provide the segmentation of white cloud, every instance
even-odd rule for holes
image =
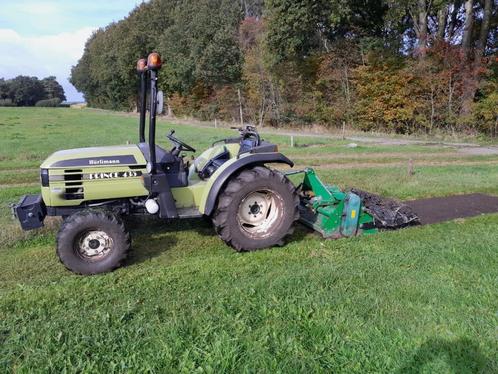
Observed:
[[[70,84],[67,80],[70,73],[71,66],[76,64],[83,52],[85,42],[95,28],[85,27],[73,32],[64,32],[54,35],[28,36],[23,36],[11,29],[0,29],[0,71],[0,77],[11,78],[21,74],[24,75],[37,76],[41,78],[54,74],[65,89],[68,100],[76,100],[82,98]]]
[[[12,1],[0,0],[0,22],[1,28],[14,30],[22,35],[30,36],[55,34],[64,31],[73,31],[88,26],[104,26],[113,21],[117,21],[123,18],[137,5],[141,3],[141,0],[81,0],[77,1],[59,0],[18,0]]]
[[[67,80],[69,76],[71,66],[76,64],[83,52],[85,42],[93,30],[100,26],[104,26],[125,17],[133,7],[142,2],[142,0],[81,0],[77,1],[59,0],[18,0],[12,1],[0,0],[0,77],[10,78],[20,74],[36,76],[42,78],[49,75],[55,75],[66,91],[66,95],[69,100],[80,100],[81,96]]]

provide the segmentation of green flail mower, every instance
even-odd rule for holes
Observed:
[[[162,93],[157,91],[157,74],[161,67],[160,55],[151,52],[147,60],[138,60],[137,69],[140,80],[140,101],[139,140],[137,144],[64,150],[53,153],[40,166],[41,195],[25,195],[11,209],[25,231],[42,227],[46,216],[60,216],[63,220],[57,236],[56,255],[69,270],[79,274],[96,274],[113,270],[123,263],[131,247],[130,235],[122,220],[124,216],[135,215],[155,216],[164,220],[209,217],[219,237],[237,251],[249,251],[283,245],[298,220],[328,238],[337,238],[374,233],[381,229],[395,229],[417,223],[417,216],[403,204],[358,190],[342,191],[337,187],[324,185],[311,168],[284,173],[267,166],[277,163],[293,166],[293,162],[279,152],[277,146],[262,139],[254,127],[248,126],[239,129],[239,136],[220,140],[191,160],[185,156],[185,152],[197,152],[194,148],[178,139],[171,130],[167,137],[173,146],[168,150],[156,145],[156,115],[162,113]],[[302,183],[296,186],[287,177],[303,173]],[[148,142],[145,137],[147,95],[149,100]]]
[[[380,229],[397,229],[419,223],[417,215],[409,207],[394,200],[383,198],[377,195],[356,189],[345,192],[336,186],[325,185],[318,177],[313,169],[307,168],[301,171],[286,172],[287,176],[304,173],[303,182],[298,186],[297,190],[300,197],[300,222],[320,233],[323,237],[333,239],[376,233]]]

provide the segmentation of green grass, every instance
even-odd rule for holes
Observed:
[[[43,231],[23,233],[9,217],[8,204],[26,193],[37,193],[38,164],[53,151],[64,148],[123,143],[136,137],[136,119],[101,111],[0,108],[0,226],[0,372],[242,372],[297,372],[498,373],[498,233],[498,214],[338,241],[326,241],[300,227],[285,247],[239,255],[223,244],[204,220],[192,220],[169,224],[158,222],[129,222],[133,239],[133,251],[125,267],[104,276],[80,277],[65,270],[55,257],[54,244],[58,221],[53,219]],[[457,163],[497,160],[491,157],[479,158],[458,155],[452,150],[423,146],[391,147],[370,145],[347,149],[342,141],[321,138],[317,147],[289,148],[287,136],[264,136],[280,144],[280,149],[292,158],[311,157],[322,179],[345,186],[354,186],[402,199],[472,192],[498,193],[498,165],[489,164],[461,166]],[[201,150],[220,136],[230,135],[232,131],[176,125],[177,135]],[[414,176],[407,176],[406,167],[387,165],[392,154],[421,156]],[[350,169],[331,169],[336,154],[342,154],[341,163]],[[454,161],[453,165],[433,166],[423,163],[430,160]],[[313,143],[315,138],[298,138],[299,145]],[[160,135],[172,126],[161,121]],[[367,158],[375,167],[367,167],[358,157]]]

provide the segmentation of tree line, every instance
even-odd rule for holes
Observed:
[[[62,101],[66,100],[63,87],[58,82],[54,76],[50,76],[40,80],[36,77],[23,76],[21,75],[9,80],[0,77],[0,106],[58,106]]]
[[[169,109],[177,116],[192,116],[204,119],[244,120],[259,125],[319,125],[405,133],[442,131],[482,133],[498,136],[498,0],[227,0],[152,0],[136,7],[125,19],[97,30],[88,40],[82,57],[72,69],[71,82],[83,93],[89,105],[102,108],[131,110],[136,107],[137,79],[133,62],[153,50],[160,52],[165,61],[158,85],[167,93]]]

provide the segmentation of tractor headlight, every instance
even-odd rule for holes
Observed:
[[[44,187],[48,187],[49,185],[49,173],[48,169],[40,169],[40,177],[41,185]]]

